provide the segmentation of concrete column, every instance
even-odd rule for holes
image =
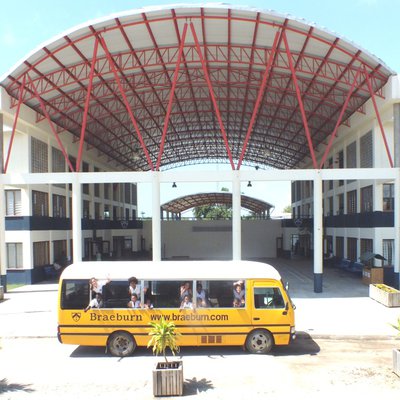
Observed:
[[[6,256],[5,233],[5,200],[4,185],[0,184],[0,286],[4,286],[4,291],[6,288],[6,276],[7,272],[6,261]],[[4,142],[3,119],[3,114],[0,113],[0,174],[4,174],[4,152],[3,148]]]
[[[400,168],[396,167],[396,177],[394,187],[394,191],[395,195],[394,200],[395,204],[394,205],[394,222],[395,231],[394,254],[394,264],[395,282],[397,289],[400,289],[400,193]]]
[[[152,174],[152,253],[154,261],[161,261],[161,217],[160,208],[160,188],[159,171],[153,171]]]
[[[239,171],[233,171],[232,185],[233,189],[232,198],[232,260],[241,260],[241,191],[240,178]]]
[[[78,262],[82,261],[82,248],[83,244],[82,237],[82,196],[81,187],[79,179],[79,173],[73,173],[74,180],[72,186],[72,227],[73,249],[73,262]]]
[[[319,170],[315,172],[316,174],[313,181],[314,185],[313,201],[314,205],[313,218],[314,223],[313,232],[314,260],[314,293],[321,293],[323,290],[323,218],[322,195],[322,179]]]

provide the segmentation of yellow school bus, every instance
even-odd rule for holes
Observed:
[[[58,338],[61,343],[90,346],[106,346],[107,351],[115,356],[127,356],[132,354],[137,346],[148,346],[150,322],[159,321],[162,316],[168,321],[173,321],[181,334],[178,346],[244,346],[250,353],[267,354],[273,346],[288,345],[295,336],[295,324],[294,307],[277,270],[270,265],[258,262],[243,261],[95,261],[75,263],[65,269],[60,278],[58,304]],[[131,302],[130,287],[136,294],[135,302]],[[97,288],[90,285],[96,278]],[[101,292],[99,297],[94,291]]]

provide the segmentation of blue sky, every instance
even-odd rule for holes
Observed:
[[[224,2],[233,5],[249,6],[265,10],[271,9],[283,14],[288,14],[306,20],[346,38],[378,57],[389,67],[400,72],[400,54],[398,42],[400,42],[400,0],[337,0],[333,1],[299,0],[244,0]],[[148,6],[173,4],[179,2],[156,0],[145,1],[123,0],[10,0],[1,2],[0,25],[0,77],[42,43],[63,32],[88,21],[122,11]],[[248,190],[244,184],[245,194],[259,198],[276,205],[277,212],[281,211],[286,205],[290,204],[290,196],[287,183],[272,187],[272,184],[261,183]],[[148,207],[150,202],[145,200],[149,193],[149,186],[143,189],[139,188],[139,216],[143,210],[146,217],[152,213]],[[182,188],[173,192],[168,187],[163,188],[161,194],[163,202],[187,192],[193,192],[193,188],[182,184]],[[212,185],[208,190],[217,190],[225,184]],[[201,4],[197,1],[185,1],[184,3]],[[194,193],[203,189],[197,185]]]

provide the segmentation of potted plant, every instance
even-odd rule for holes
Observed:
[[[394,350],[393,348],[393,372],[399,376],[400,378],[400,350],[399,348],[395,348]],[[397,321],[397,324],[391,324],[392,327],[397,330],[399,335],[400,335],[400,316]]]
[[[369,296],[373,299],[388,307],[400,307],[400,291],[396,289],[385,284],[370,284],[369,289]]]
[[[167,347],[169,348],[174,356],[179,350],[179,346],[177,345],[177,341],[180,335],[174,323],[166,320],[163,316],[158,322],[150,322],[151,328],[149,332],[150,338],[147,347],[152,347],[153,354],[157,355],[162,354],[166,362],[158,362],[153,371],[153,396],[177,396],[183,394],[183,368],[182,361],[168,361],[166,354]]]

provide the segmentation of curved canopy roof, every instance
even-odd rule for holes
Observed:
[[[192,208],[204,205],[211,205],[222,204],[232,206],[232,193],[224,192],[216,192],[212,193],[201,193],[188,195],[174,199],[166,203],[161,206],[164,211],[175,213],[181,213]],[[241,205],[242,207],[251,211],[258,215],[268,212],[271,208],[275,208],[272,204],[253,198],[241,194]]]
[[[38,120],[49,118],[57,126],[58,132],[66,130],[116,163],[118,169],[138,171],[164,169],[193,163],[228,162],[234,169],[243,164],[265,168],[294,168],[307,165],[315,150],[325,148],[350,93],[341,123],[345,121],[370,98],[369,85],[377,94],[393,72],[378,59],[350,42],[317,26],[275,12],[215,5],[199,6],[183,5],[135,10],[88,23],[63,34],[36,50],[3,79],[1,84],[14,99],[13,106],[18,103],[18,98],[38,112]]]

